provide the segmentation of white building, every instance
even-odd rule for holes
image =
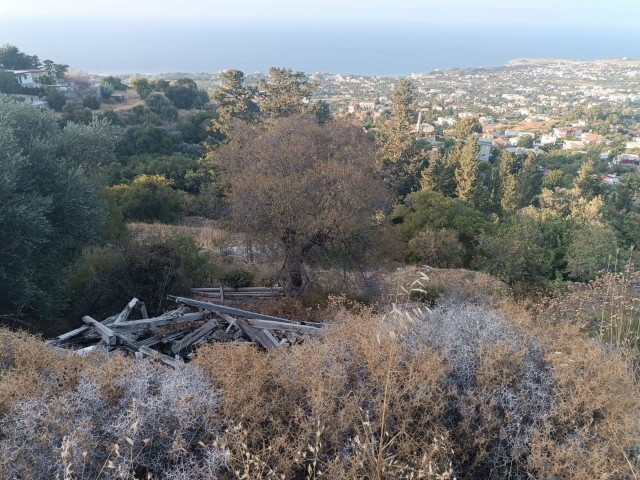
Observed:
[[[556,142],[556,137],[553,135],[546,134],[541,136],[540,143],[542,145],[546,145],[555,144]]]
[[[45,70],[9,70],[9,72],[13,73],[21,86],[30,87],[38,85],[36,80],[39,76],[47,74]]]
[[[484,138],[479,138],[479,160],[484,162],[488,162],[490,158],[492,145],[493,143],[492,139]]]

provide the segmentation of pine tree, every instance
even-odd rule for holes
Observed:
[[[417,116],[417,106],[414,87],[409,80],[404,79],[397,84],[391,95],[391,115],[381,126],[377,132],[378,156],[384,169],[387,182],[398,200],[402,200],[406,195],[420,188],[421,175],[426,163],[425,153],[422,144],[416,139],[414,126]]]
[[[305,73],[300,71],[294,72],[289,68],[279,68],[273,67],[269,69],[269,80],[263,80],[259,82],[260,110],[263,115],[268,118],[278,118],[285,117],[301,113],[306,110],[304,101],[309,99],[318,86],[317,82],[311,81],[306,77]]]
[[[590,200],[599,193],[599,187],[597,179],[595,176],[595,164],[593,160],[587,160],[582,165],[572,187],[584,198]]]
[[[504,150],[500,155],[495,189],[496,193],[497,206],[502,213],[507,215],[513,213],[517,208],[517,183],[516,176],[514,172],[516,168],[516,158],[509,152]]]
[[[542,176],[537,164],[537,162],[534,154],[529,153],[526,157],[520,171],[517,175],[517,183],[516,188],[518,196],[517,205],[518,208],[523,208],[532,204],[535,198],[541,192]]]
[[[379,154],[384,160],[392,162],[399,162],[411,155],[415,141],[415,137],[413,134],[413,129],[416,119],[417,105],[414,86],[409,80],[403,78],[393,90],[390,98],[391,104],[391,115],[378,131]]]
[[[459,164],[455,170],[456,190],[457,196],[461,199],[475,206],[479,206],[481,202],[481,186],[479,182],[479,176],[480,162],[478,158],[479,153],[478,140],[470,138],[462,150],[459,159]]]
[[[221,72],[222,85],[212,95],[212,99],[217,103],[218,125],[222,131],[226,131],[232,118],[237,118],[246,121],[253,121],[259,116],[259,108],[253,99],[256,93],[255,88],[246,86],[244,72],[237,70],[232,69]]]
[[[449,197],[454,197],[456,192],[455,169],[455,163],[452,158],[452,154],[442,155],[438,154],[430,163],[428,167],[422,172],[422,180],[421,185],[423,189],[440,192]]]

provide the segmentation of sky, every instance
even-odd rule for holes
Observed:
[[[222,19],[256,21],[269,20],[279,20],[285,22],[318,22],[323,24],[361,22],[448,24],[455,23],[506,25],[513,24],[546,26],[551,25],[564,25],[569,27],[588,26],[609,28],[617,26],[624,28],[637,26],[640,15],[640,1],[636,0],[393,0],[106,0],[0,0],[0,19],[48,17],[100,19],[116,18],[124,20],[136,21],[146,19],[171,20],[186,19],[211,20]]]

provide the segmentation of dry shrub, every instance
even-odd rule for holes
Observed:
[[[575,328],[549,329],[549,324],[539,325],[519,308],[509,307],[498,313],[470,305],[448,304],[435,310],[393,311],[383,317],[365,309],[358,314],[343,312],[322,338],[300,346],[264,353],[251,346],[215,345],[200,350],[196,362],[222,390],[221,408],[230,425],[226,439],[233,468],[256,479],[269,474],[279,478],[315,478],[308,473],[322,471],[326,478],[428,478],[429,464],[434,474],[449,475],[449,461],[459,478],[624,478],[634,475],[634,449],[638,449],[638,416],[640,412],[637,387],[622,356],[580,336]]]
[[[544,318],[550,317],[557,321],[563,321],[568,320],[577,325],[584,331],[591,335],[615,346],[633,352],[636,356],[640,355],[640,272],[628,265],[624,272],[618,273],[609,272],[597,278],[586,286],[578,284],[568,291],[562,293],[538,309],[540,316]]]
[[[217,479],[225,461],[222,451],[203,446],[202,442],[210,443],[220,422],[216,412],[218,396],[211,384],[198,369],[191,367],[177,371],[144,361],[133,361],[129,358],[97,352],[84,357],[50,348],[32,337],[2,331],[3,348],[1,366],[0,394],[2,398],[2,414],[0,418],[0,477],[9,479],[54,478],[74,479],[159,478],[169,479],[192,478]]]
[[[383,276],[380,298],[382,304],[402,304],[412,300],[411,295],[420,289],[426,289],[437,292],[438,296],[461,301],[465,300],[483,304],[491,302],[496,298],[509,295],[509,289],[505,283],[485,273],[461,269],[447,269],[411,266],[398,268],[393,272]]]
[[[284,349],[265,354],[250,346],[214,345],[200,350],[196,362],[222,388],[221,412],[235,425],[242,425],[243,438],[252,457],[260,460],[258,464],[286,478],[306,478],[310,468],[317,473],[322,471],[327,478],[426,478],[430,464],[433,475],[448,468],[450,454],[447,431],[442,421],[446,408],[447,387],[442,383],[448,366],[437,353],[419,347],[408,356],[400,338],[406,335],[399,320],[391,322],[365,311],[358,316],[346,314],[320,340],[289,349]],[[232,449],[232,464],[235,470],[244,471],[246,457]]]

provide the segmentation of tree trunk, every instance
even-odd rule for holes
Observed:
[[[279,278],[281,285],[288,296],[296,296],[302,294],[308,283],[308,278],[304,270],[303,260],[303,256],[300,252],[290,251],[286,258]]]

